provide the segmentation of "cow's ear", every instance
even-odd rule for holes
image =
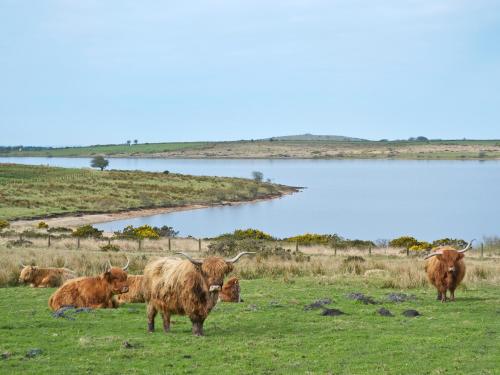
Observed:
[[[458,256],[458,260],[465,258],[464,257],[464,253],[459,253]]]

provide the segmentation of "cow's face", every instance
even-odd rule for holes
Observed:
[[[463,260],[464,254],[462,253],[458,253],[457,251],[453,250],[443,250],[443,252],[441,255],[437,255],[438,259],[443,263],[447,272],[453,274],[457,271],[457,264],[462,258]]]
[[[214,293],[219,292],[222,288],[225,276],[233,270],[233,265],[227,262],[223,258],[217,257],[207,257],[203,262],[201,266],[201,271],[209,287],[209,291]]]
[[[35,277],[38,267],[34,266],[25,266],[22,270],[20,274],[19,281],[21,283],[27,283],[33,281]]]
[[[121,269],[122,268],[113,267],[103,273],[103,278],[107,281],[111,287],[113,294],[118,294],[127,293],[128,289],[127,272]]]

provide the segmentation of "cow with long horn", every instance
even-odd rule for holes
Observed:
[[[70,280],[63,284],[49,299],[49,307],[53,310],[57,310],[65,306],[81,307],[100,308],[112,308],[117,306],[113,299],[114,295],[128,292],[127,271],[130,262],[127,257],[127,264],[123,267],[113,267],[109,261],[106,265],[104,272],[98,276],[92,277],[83,277],[76,279]]]
[[[457,250],[452,247],[447,246],[438,248],[424,258],[427,262],[425,268],[430,283],[435,286],[438,292],[437,299],[443,302],[447,301],[447,291],[450,290],[450,300],[454,302],[455,298],[454,292],[463,279],[465,275],[466,268],[463,260],[465,252],[471,248],[473,240],[462,250]]]
[[[248,252],[242,252],[231,259],[224,259],[220,257],[212,256],[203,260],[195,259],[184,253],[176,253],[187,259],[171,258],[163,258],[150,262],[145,268],[144,274],[143,291],[147,306],[148,330],[151,334],[154,330],[154,321],[158,312],[162,315],[164,332],[168,332],[170,328],[170,318],[172,314],[187,315],[192,323],[192,331],[195,336],[203,336],[203,324],[208,315],[217,302],[219,292],[223,286],[224,277],[233,270],[233,265],[244,255],[254,253]]]

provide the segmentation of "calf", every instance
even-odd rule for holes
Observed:
[[[219,293],[219,301],[228,302],[243,302],[240,296],[240,290],[239,279],[236,277],[232,277],[226,282],[224,284],[221,291]]]
[[[43,268],[31,265],[27,266],[21,264],[22,268],[19,278],[19,283],[29,284],[32,287],[42,288],[49,287],[57,287],[61,285],[66,281],[70,279],[74,279],[77,275],[74,271],[64,268]]]

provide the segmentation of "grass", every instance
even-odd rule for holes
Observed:
[[[457,291],[457,302],[444,304],[435,301],[435,292],[428,288],[412,289],[417,300],[397,304],[387,300],[387,293],[401,290],[381,289],[351,277],[337,283],[325,284],[316,278],[298,278],[290,282],[269,278],[241,281],[242,291],[245,302],[240,304],[219,304],[207,319],[204,338],[193,337],[187,317],[174,316],[170,335],[164,335],[160,330],[150,336],[147,332],[144,304],[127,305],[117,310],[100,310],[76,315],[74,320],[52,318],[47,307],[47,300],[53,290],[22,287],[0,289],[0,336],[0,352],[10,352],[12,357],[0,361],[0,372],[29,374],[64,373],[137,374],[179,373],[257,374],[374,374],[496,374],[500,365],[498,308],[500,301],[497,286],[478,285]],[[342,310],[346,315],[335,317],[321,317],[318,310],[304,311],[305,305],[324,297],[333,299],[332,307]],[[382,302],[378,305],[364,305],[346,298],[346,293],[363,292]],[[405,318],[401,313],[408,309],[417,309],[423,316],[416,318]],[[396,317],[377,316],[376,310],[383,306],[390,310]],[[35,348],[43,350],[40,355],[29,360],[25,352]],[[133,348],[123,347],[126,340]]]
[[[246,201],[260,198],[275,197],[292,188],[268,183],[257,183],[249,179],[195,176],[134,171],[98,171],[87,169],[57,168],[53,167],[10,164],[0,164],[0,218],[9,220],[14,219],[77,213],[114,212],[132,209],[163,207],[178,207],[192,205],[208,205],[229,202]]]
[[[247,141],[213,142],[169,143],[157,143],[133,145],[111,145],[80,147],[54,148],[36,150],[0,149],[0,156],[51,156],[55,157],[74,156],[91,156],[95,155],[145,157],[184,158],[302,158],[327,159],[409,159],[413,160],[426,159],[453,159],[457,160],[472,159],[480,160],[485,159],[500,159],[500,140],[434,140],[426,142],[411,141],[341,141],[323,140],[313,141],[303,140],[297,141],[287,140],[285,141]]]

